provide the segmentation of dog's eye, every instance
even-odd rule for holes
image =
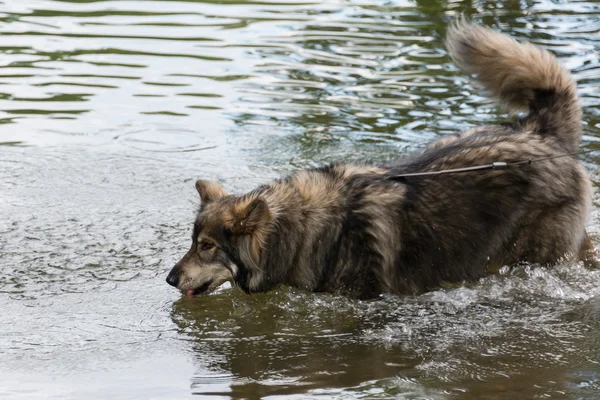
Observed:
[[[210,250],[216,246],[211,242],[207,241],[202,241],[200,244],[200,248],[202,251],[206,251]]]

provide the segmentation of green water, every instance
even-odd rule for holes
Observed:
[[[584,107],[584,148],[595,149],[600,136],[600,3],[589,1],[340,1],[184,1],[4,0],[0,6],[0,399],[123,399],[260,398],[532,399],[600,399],[600,271],[589,271],[578,265],[562,265],[549,269],[526,267],[503,271],[466,287],[454,287],[416,297],[386,297],[369,303],[281,288],[272,293],[250,296],[229,288],[202,298],[183,298],[163,281],[168,271],[187,249],[197,198],[192,182],[198,178],[220,180],[228,190],[240,193],[292,170],[335,160],[385,160],[417,150],[433,139],[478,124],[507,119],[449,61],[442,44],[445,26],[460,11],[503,31],[549,48],[574,72]],[[583,156],[597,187],[599,152]],[[589,230],[600,247],[597,194]]]

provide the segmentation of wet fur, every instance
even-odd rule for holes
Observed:
[[[199,181],[197,187],[203,202],[195,223],[192,248],[173,269],[170,276],[185,279],[186,271],[216,262],[198,247],[206,239],[215,243],[222,269],[235,284],[248,293],[267,291],[282,283],[312,291],[336,292],[359,298],[370,298],[382,293],[413,294],[437,288],[445,282],[472,281],[486,275],[489,270],[521,261],[550,264],[586,253],[592,248],[584,229],[590,209],[591,187],[587,173],[575,155],[505,169],[422,177],[395,177],[399,174],[475,166],[500,161],[508,162],[547,157],[578,150],[581,112],[571,76],[548,51],[527,43],[519,43],[506,35],[460,20],[448,29],[446,44],[455,62],[466,72],[477,74],[477,81],[511,111],[526,110],[528,115],[512,123],[479,127],[433,142],[420,153],[387,165],[336,164],[297,172],[241,196],[227,195],[218,184]]]

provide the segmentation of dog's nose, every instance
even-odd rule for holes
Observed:
[[[177,287],[179,279],[179,274],[176,272],[178,271],[171,271],[168,275],[166,279],[166,282],[170,285],[174,287]]]

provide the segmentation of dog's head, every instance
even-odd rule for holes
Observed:
[[[271,220],[271,213],[265,200],[259,196],[251,194],[242,196],[227,195],[221,186],[215,183],[200,180],[195,183],[201,199],[201,207],[195,220],[192,239],[192,246],[185,256],[173,267],[167,278],[167,282],[187,295],[193,295],[209,293],[227,281],[233,282],[247,292],[255,289],[260,279],[260,256]]]

